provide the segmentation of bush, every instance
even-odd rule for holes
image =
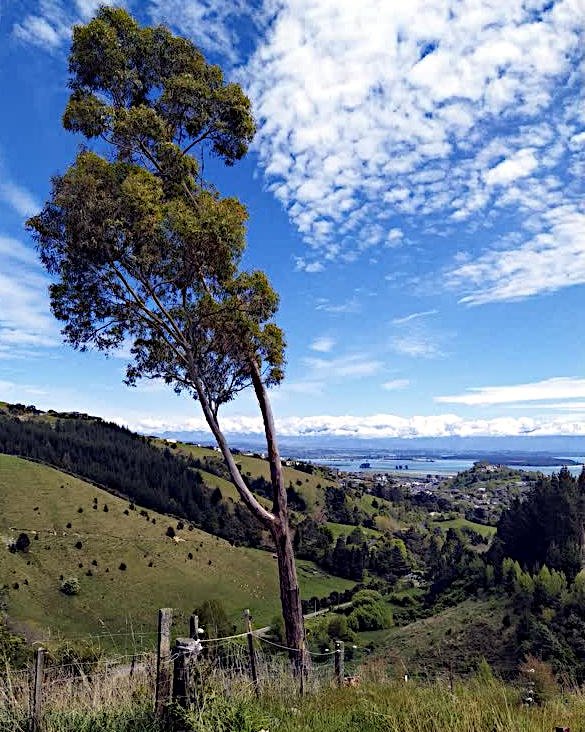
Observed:
[[[77,541],[75,545],[75,548],[79,550],[80,549],[81,549],[83,545],[81,541]]]
[[[79,580],[75,577],[69,577],[61,583],[60,591],[64,594],[70,596],[79,594],[80,588]]]
[[[26,533],[21,533],[17,539],[15,545],[16,551],[24,552],[28,551],[30,544],[30,539]]]
[[[174,538],[175,536],[175,531],[173,527],[169,526],[166,531],[166,536],[170,538]]]
[[[558,685],[550,664],[534,657],[528,654],[524,663],[519,667],[523,678],[527,684],[533,684],[534,692],[533,698],[535,703],[541,705],[553,698],[558,691]]]
[[[356,593],[355,594],[352,599],[352,603],[354,608],[359,607],[363,605],[372,604],[383,600],[382,594],[377,591],[365,589],[366,590],[361,590]]]
[[[382,601],[362,603],[352,611],[348,618],[348,624],[350,629],[356,632],[385,629],[391,627],[392,623],[392,616],[390,608]]]
[[[124,571],[127,569],[127,565],[123,562],[119,565],[119,570]]]

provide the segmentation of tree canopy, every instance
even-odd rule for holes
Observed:
[[[68,172],[53,179],[52,197],[41,212],[27,222],[37,241],[42,261],[55,280],[50,290],[52,310],[63,323],[66,341],[83,350],[93,346],[108,353],[129,345],[132,356],[125,378],[130,385],[142,377],[159,378],[199,399],[204,398],[215,416],[219,407],[251,383],[252,373],[256,368],[267,386],[283,379],[284,337],[272,320],[279,302],[264,273],[239,269],[245,246],[247,210],[236,198],[222,197],[203,176],[194,154],[203,149],[231,165],[245,154],[256,130],[248,99],[237,84],[225,83],[220,68],[206,62],[197,47],[162,26],[142,28],[125,10],[103,7],[89,24],[75,27],[69,67],[71,95],[62,121],[66,129],[82,134],[96,149],[82,148]]]

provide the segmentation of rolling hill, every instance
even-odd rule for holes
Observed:
[[[242,609],[249,606],[257,624],[267,624],[280,609],[276,564],[270,552],[233,546],[228,542],[197,529],[177,529],[178,520],[151,510],[146,511],[81,480],[49,467],[12,456],[0,455],[0,532],[4,545],[0,551],[0,586],[7,588],[7,610],[11,627],[25,631],[29,637],[46,637],[49,632],[61,632],[66,635],[92,633],[152,632],[156,624],[156,610],[161,607],[177,607],[179,618],[184,618],[206,599],[220,599],[234,623],[239,627]],[[330,576],[310,562],[299,561],[300,581],[304,597],[321,596],[353,586],[354,582]],[[67,596],[60,591],[61,578],[78,577],[81,592],[75,596]],[[32,540],[27,552],[10,552],[9,547],[22,531]],[[175,540],[165,535],[169,526],[175,527]]]

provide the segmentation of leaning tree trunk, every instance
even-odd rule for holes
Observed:
[[[296,569],[296,565],[288,520],[284,518],[275,522],[271,529],[271,533],[275,544],[278,561],[281,603],[287,646],[290,650],[291,661],[296,673],[305,673],[310,667],[310,657],[306,648],[304,623],[300,591]]]
[[[206,396],[204,387],[192,361],[191,371],[203,412],[227,464],[232,480],[245,504],[270,533],[274,541],[278,562],[281,604],[287,645],[295,673],[302,673],[310,668],[310,655],[306,647],[306,642],[301,600],[288,515],[287,494],[281,461],[277,443],[273,414],[266,390],[256,362],[253,358],[250,365],[252,379],[262,414],[265,430],[273,493],[272,512],[265,508],[251,492],[244,480],[219,425],[216,415],[211,408]]]

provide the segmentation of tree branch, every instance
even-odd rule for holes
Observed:
[[[202,381],[197,372],[195,365],[191,360],[189,369],[207,422],[215,438],[224,458],[231,475],[232,480],[242,499],[252,513],[268,528],[274,525],[276,517],[261,504],[248,488],[236,464],[230,449],[210,406],[207,399]]]
[[[206,132],[187,146],[182,152],[182,156],[188,153],[194,146],[205,139],[211,134],[212,130],[209,130]]]
[[[272,410],[267,391],[263,382],[258,364],[253,355],[249,362],[252,382],[262,414],[267,445],[273,494],[273,513],[280,519],[286,519],[287,509],[287,495],[284,483],[284,476],[276,436],[276,432]]]

